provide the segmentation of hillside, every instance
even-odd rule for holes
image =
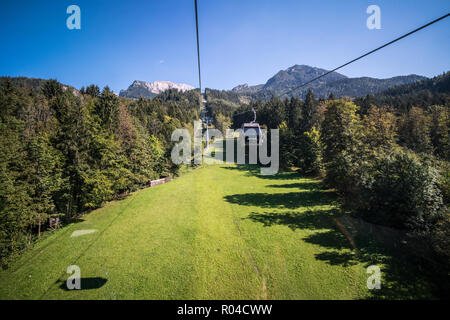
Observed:
[[[433,78],[399,86],[395,86],[377,94],[364,97],[357,98],[356,103],[360,105],[366,105],[373,104],[379,106],[389,106],[399,110],[408,110],[413,106],[424,108],[430,106],[435,105],[450,106],[450,72],[448,72]]]
[[[320,181],[304,177],[292,172],[265,177],[254,174],[252,169],[226,165],[216,165],[197,169],[169,183],[139,191],[120,201],[114,202],[51,234],[24,255],[9,269],[0,272],[0,299],[340,299],[430,297],[430,286],[423,282],[420,273],[411,274],[410,265],[385,253],[375,246],[360,239],[356,242],[361,254],[357,256],[350,243],[335,225],[333,215],[335,196],[328,190],[321,188]],[[366,268],[375,256],[386,271],[382,290],[368,290],[366,286],[367,277]],[[68,276],[66,270],[69,265],[80,266],[82,290],[67,290],[66,283]],[[409,284],[405,279],[415,279]]]
[[[48,80],[47,79],[35,78],[22,77],[18,77],[0,76],[0,86],[3,86],[8,80],[15,87],[19,88],[23,88],[31,90],[35,93],[41,92],[44,85]],[[71,86],[65,84],[61,84],[63,90],[70,88],[74,95],[79,96],[80,94],[79,90]]]
[[[391,116],[381,109],[373,108],[369,123],[356,112],[358,108],[349,101],[330,100],[329,110],[340,108],[347,112],[327,112],[320,123],[325,147],[317,143],[319,152],[341,148],[341,154],[350,155],[349,165],[342,167],[340,155],[328,155],[323,171],[329,183],[326,187],[319,178],[311,176],[313,165],[322,166],[322,158],[309,156],[311,162],[293,160],[304,156],[308,146],[300,137],[298,113],[316,102],[315,98],[282,100],[255,103],[258,122],[270,128],[281,127],[280,168],[290,169],[271,176],[260,175],[259,167],[233,164],[201,166],[187,173],[185,166],[175,166],[171,160],[172,133],[176,128],[187,127],[198,118],[200,97],[197,90],[183,92],[173,89],[164,91],[154,99],[119,99],[107,87],[100,92],[81,92],[82,100],[53,80],[44,82],[42,92],[8,86],[1,87],[0,182],[2,241],[2,270],[0,274],[0,299],[421,299],[445,296],[446,283],[440,267],[432,269],[403,245],[415,241],[401,235],[405,232],[421,232],[432,224],[445,226],[443,220],[432,220],[446,208],[445,184],[434,180],[440,172],[410,153],[373,156],[387,135],[377,121],[387,119],[394,125],[406,118]],[[435,129],[416,136],[417,130],[390,129],[388,138],[399,136],[398,143],[414,152],[423,145],[428,153],[447,159],[445,109],[440,107]],[[215,118],[214,126],[220,129],[228,127],[230,115],[222,112],[246,107],[227,100],[241,99],[238,93],[208,90],[206,94],[208,109]],[[391,95],[448,91],[448,74],[436,80],[390,89]],[[420,238],[421,244],[439,238],[434,264],[439,266],[446,257],[439,249],[446,244],[448,231],[438,228]],[[367,290],[367,266],[378,265],[382,271],[382,290]],[[80,266],[82,290],[70,290],[66,287],[67,267]],[[173,176],[173,181],[156,187],[146,188],[152,179]],[[55,230],[46,222],[56,214],[62,219]],[[368,148],[356,149],[362,137],[370,137]],[[217,144],[208,149],[216,155],[222,154],[223,145]],[[353,132],[334,144],[336,135],[349,129]],[[426,128],[434,124],[419,119],[415,127]],[[388,153],[400,152],[393,139]],[[410,229],[411,222],[419,221],[421,229]],[[420,202],[424,194],[431,195],[425,206]],[[329,172],[338,166],[340,170],[333,176]]]
[[[355,78],[348,78],[328,83],[319,82],[317,83],[313,83],[300,89],[295,90],[281,95],[281,97],[285,97],[293,95],[296,96],[305,97],[308,90],[311,89],[317,98],[327,98],[332,93],[338,98],[346,96],[353,97],[370,94],[374,94],[392,87],[394,86],[412,83],[426,78],[415,75],[411,75],[409,76],[401,76],[385,79],[379,79],[367,77]]]
[[[13,257],[23,251],[49,227],[49,219],[56,217],[64,224],[118,196],[147,186],[150,180],[176,175],[179,169],[171,160],[172,133],[176,128],[188,127],[198,118],[200,97],[197,91],[180,92],[176,90],[166,90],[156,99],[135,100],[117,97],[107,86],[101,92],[97,86],[90,86],[86,90],[74,91],[54,80],[15,78],[6,78],[0,88],[0,259],[0,263],[4,268]]]

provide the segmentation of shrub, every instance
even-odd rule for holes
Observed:
[[[372,169],[372,174],[366,179],[361,181],[361,192],[359,202],[360,209],[368,219],[374,222],[399,228],[404,228],[416,232],[428,232],[437,221],[442,218],[445,208],[441,191],[439,186],[440,176],[438,170],[431,165],[427,161],[423,162],[415,155],[401,150],[395,150],[392,154],[375,159]]]

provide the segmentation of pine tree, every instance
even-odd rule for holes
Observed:
[[[302,123],[301,127],[303,132],[309,131],[315,124],[315,118],[317,111],[317,102],[315,99],[313,92],[309,89],[306,96],[305,101],[303,105],[302,112]]]
[[[91,85],[90,85],[86,88],[85,93],[95,98],[100,96],[100,90],[98,86],[93,84]]]
[[[354,103],[341,100],[333,100],[328,102],[324,120],[322,124],[321,133],[321,141],[324,148],[323,157],[326,170],[326,180],[328,184],[338,189],[339,192],[346,193],[350,193],[354,192],[355,182],[354,177],[358,174],[359,164],[361,164],[362,149],[361,146],[362,141],[361,132],[361,122],[357,112],[358,108]]]
[[[300,99],[298,98],[292,97],[290,101],[286,101],[285,103],[286,109],[286,114],[287,124],[289,128],[293,129],[297,129],[300,123],[301,119],[302,107],[302,103]]]

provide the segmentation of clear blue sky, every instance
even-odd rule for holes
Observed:
[[[1,42],[0,59],[0,75],[53,78],[78,88],[94,83],[101,87],[108,85],[116,92],[129,86],[134,79],[147,81],[166,80],[198,86],[195,35],[194,0],[161,1],[143,0],[116,1],[90,0],[51,1],[1,0],[0,5]],[[304,64],[331,69],[396,37],[441,16],[450,11],[450,0],[395,1],[391,0],[313,0],[198,0],[203,87],[227,89],[242,83],[256,84],[263,83],[278,71],[296,64]],[[414,73],[427,76],[434,76],[450,69],[450,18],[440,22],[339,71],[349,77],[368,76],[383,78]],[[81,30],[68,30],[66,26],[66,7],[76,3],[81,9]],[[381,7],[381,30],[368,30],[366,26],[366,9],[371,3]]]

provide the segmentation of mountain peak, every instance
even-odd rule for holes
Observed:
[[[172,89],[176,89],[183,92],[195,89],[194,87],[186,84],[180,84],[169,81],[159,81],[147,82],[138,80],[134,80],[132,84],[125,90],[121,90],[119,95],[122,97],[135,98],[140,98],[138,97],[147,98],[152,98],[157,95],[167,90]]]
[[[299,65],[297,64],[279,72],[267,81],[263,88],[267,90],[278,90],[282,88],[287,89],[296,87],[311,80],[328,72],[327,70],[306,65]],[[347,77],[343,75],[336,72],[333,72],[320,79],[321,82],[332,82],[340,80],[347,79]]]
[[[399,76],[386,79],[380,79],[367,77],[351,78],[336,72],[332,72],[301,88],[298,87],[328,72],[328,70],[301,64],[296,64],[281,71],[279,71],[264,84],[256,86],[250,86],[244,84],[234,87],[231,91],[241,94],[252,95],[256,99],[265,99],[274,95],[279,97],[296,96],[304,98],[308,89],[312,90],[316,97],[327,98],[332,91],[337,97],[347,96],[354,97],[376,93],[394,86],[406,84],[426,79],[427,78],[417,75]]]
[[[244,83],[244,84],[239,85],[233,88],[232,89],[233,92],[239,92],[248,90],[249,86],[248,83]]]
[[[239,85],[231,89],[232,92],[239,93],[254,93],[261,89],[263,87],[262,83],[261,85],[250,86],[246,83]]]

